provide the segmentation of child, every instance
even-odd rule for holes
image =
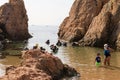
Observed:
[[[97,57],[95,59],[95,64],[96,66],[100,66],[101,64],[101,60],[100,53],[97,53]]]

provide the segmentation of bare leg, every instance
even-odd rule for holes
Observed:
[[[112,57],[108,56],[107,61],[108,66],[110,66],[110,58]]]
[[[104,60],[104,65],[106,65],[107,59],[106,57]]]

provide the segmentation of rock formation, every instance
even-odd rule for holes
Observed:
[[[28,32],[28,18],[26,12],[26,11],[23,0],[9,0],[9,3],[7,3],[1,6],[0,9],[0,38],[1,40],[5,38],[11,39],[14,40],[22,40],[27,39],[31,36],[30,35]]]
[[[9,79],[14,80],[59,80],[59,79],[64,77],[65,76],[73,76],[77,74],[77,71],[73,68],[72,68],[67,65],[63,64],[59,58],[52,55],[52,54],[45,52],[43,52],[39,49],[31,49],[33,50],[29,50],[22,52],[22,56],[23,60],[21,63],[21,66],[17,67],[11,66],[6,68],[6,75],[1,78],[0,79],[1,80],[11,80]]]
[[[75,1],[72,7],[70,12],[69,17],[66,18],[60,26],[60,28],[58,34],[59,38],[74,42],[80,42],[78,43],[82,46],[103,46],[104,43],[108,43],[108,44],[113,46],[115,48],[120,48],[120,29],[120,0],[75,0]]]

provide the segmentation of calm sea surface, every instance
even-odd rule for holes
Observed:
[[[119,77],[120,71],[120,52],[112,52],[111,55],[112,55],[111,60],[111,66],[103,66],[103,63],[102,65],[102,67],[97,67],[94,65],[94,61],[97,53],[100,52],[102,58],[102,64],[104,58],[103,53],[103,49],[92,47],[73,47],[70,46],[66,47],[59,47],[59,51],[53,55],[59,57],[62,61],[62,62],[71,66],[75,68],[80,74],[81,75],[80,80],[116,80],[120,80],[120,75]],[[27,44],[21,44],[23,43],[15,44],[14,43],[14,47],[17,46],[25,46],[29,48],[32,48],[35,44],[39,44],[39,46],[45,47],[48,52],[52,52],[51,51],[48,45],[45,44],[45,41],[49,39],[51,43],[52,44],[56,44],[58,37],[57,38],[58,27],[56,26],[36,26],[32,25],[34,26],[29,26],[29,31],[30,33],[33,37],[29,39]],[[7,56],[5,59],[1,59],[0,62],[0,74],[1,76],[4,75],[5,71],[5,66],[8,65],[18,65],[20,63],[20,59],[18,57],[12,56]],[[80,79],[75,78],[72,78],[68,79],[63,79],[66,80],[78,80]],[[11,50],[7,50],[10,51],[11,53]]]

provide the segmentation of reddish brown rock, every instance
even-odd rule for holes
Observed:
[[[103,46],[103,44],[107,43],[115,48],[119,48],[120,47],[119,42],[119,37],[120,31],[119,24],[120,18],[119,14],[120,16],[120,10],[119,12],[120,6],[117,1],[114,1],[112,0],[110,1],[104,5],[101,11],[98,16],[95,17],[90,25],[88,30],[84,37],[80,42],[81,45],[85,45],[89,46],[87,45],[94,46]]]
[[[0,78],[0,80],[52,80],[51,76],[50,76],[41,70],[39,70],[32,68],[25,67],[21,67],[13,68],[11,66],[9,71],[8,69],[6,76],[3,77],[5,78]]]
[[[25,52],[23,52],[22,58],[23,56],[23,61],[21,62],[21,66],[17,67],[11,66],[7,68],[6,69],[6,75],[1,78],[0,79],[1,80],[10,80],[8,79],[15,80],[59,80],[59,79],[64,77],[65,76],[73,76],[77,74],[77,71],[73,68],[69,67],[68,65],[64,65],[59,58],[58,58],[54,56],[49,53],[45,52],[44,53],[38,49],[33,49],[35,50],[29,50]]]
[[[88,29],[88,30],[82,39],[81,41],[80,39],[80,43],[79,41],[80,45],[87,46],[85,45],[90,46],[94,46],[99,45],[104,46],[102,45],[106,42],[107,44],[107,41],[110,36],[108,33],[108,31],[110,28],[110,22],[111,14],[108,9],[108,5],[106,4],[99,15],[94,18],[91,23]]]
[[[120,36],[119,38],[120,30],[120,0],[75,0],[75,1],[71,9],[69,17],[66,18],[60,26],[59,32],[58,34],[61,39],[64,39],[70,41],[77,41],[82,46],[103,46],[103,44],[107,43],[113,47],[116,48],[120,49],[120,44],[119,46],[120,40]]]
[[[75,0],[75,1],[72,7],[70,12],[69,17],[66,18],[60,26],[59,32],[58,34],[61,39],[64,39],[70,41],[78,41],[83,38],[83,37],[87,31],[89,27],[89,26],[91,23],[94,17],[98,15],[101,10],[101,9],[103,6],[108,0],[102,0],[104,1],[100,0]]]
[[[38,69],[43,70],[48,74],[52,76],[54,78],[58,77],[62,75],[61,72],[62,71],[64,66],[60,59],[59,59],[56,57],[55,57],[48,53],[44,53],[44,55],[41,51],[40,53],[40,50],[29,50],[29,51],[25,53],[24,57],[23,57],[25,61],[24,60],[24,65],[31,67],[33,67],[34,64],[34,67]]]
[[[22,40],[27,39],[31,36],[30,35],[28,32],[28,17],[26,13],[26,11],[23,0],[9,0],[9,3],[7,3],[1,6],[0,9],[0,29],[3,31],[4,37],[14,40]]]

